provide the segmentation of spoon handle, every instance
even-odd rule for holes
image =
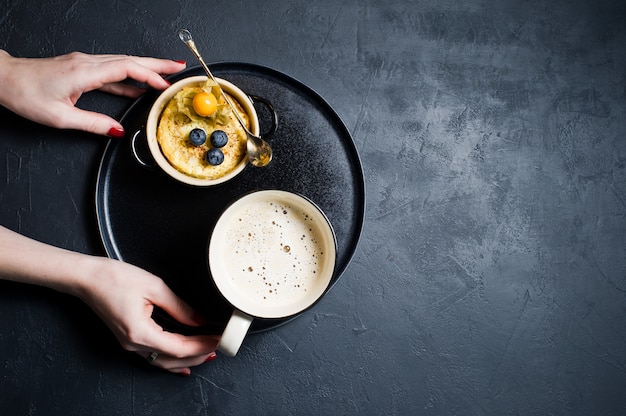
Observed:
[[[206,73],[209,77],[215,84],[234,114],[241,126],[246,132],[248,134],[255,137],[248,129],[230,100],[224,92],[203,59],[198,50],[191,34],[187,29],[179,29],[179,38],[185,43],[195,56],[198,60]]]

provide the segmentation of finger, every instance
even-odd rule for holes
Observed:
[[[106,84],[122,81],[129,78],[148,85],[156,89],[166,89],[170,84],[159,74],[168,74],[176,72],[184,68],[185,64],[172,61],[160,60],[153,58],[122,57],[99,63],[94,70],[98,72],[95,77],[101,84],[93,87],[100,88]]]
[[[173,357],[166,354],[160,354],[154,360],[150,360],[150,355],[153,353],[143,352],[137,353],[148,360],[152,364],[158,367],[177,373],[182,370],[197,366],[213,360],[218,356],[213,352],[194,357],[180,358]]]
[[[162,355],[160,360],[159,357],[153,358],[151,357],[156,353],[151,352],[137,351],[136,353],[143,358],[144,358],[152,365],[164,369],[173,373],[180,374],[188,377],[191,373],[191,369],[188,367],[179,367],[165,368],[159,363],[164,360]]]
[[[186,376],[190,376],[191,374],[191,369],[189,368],[180,368],[178,369],[167,370],[169,371],[178,374]]]
[[[154,322],[151,330],[145,334],[140,344],[143,345],[142,350],[148,349],[180,359],[208,354],[216,350],[219,340],[219,336],[209,335],[198,335],[188,336],[166,331]]]
[[[81,130],[100,135],[106,135],[118,137],[123,136],[124,132],[123,126],[119,122],[104,114],[84,110],[70,106],[59,114],[54,122],[50,123],[53,127],[71,129]]]
[[[173,318],[181,323],[192,326],[197,326],[203,324],[205,321],[203,317],[193,308],[187,303],[179,297],[164,283],[160,285],[152,287],[153,292],[150,301],[164,310]]]
[[[176,61],[165,59],[154,58],[148,57],[143,57],[131,56],[130,59],[142,66],[146,67],[155,72],[160,74],[167,75],[176,73],[186,68],[186,63],[183,61]]]
[[[113,83],[109,83],[104,85],[99,90],[105,92],[112,94],[132,98],[137,98],[147,91],[146,89],[127,84],[120,82]]]
[[[94,61],[101,62],[117,61],[126,59],[130,60],[155,72],[161,74],[173,74],[182,70],[186,67],[186,62],[181,60],[173,60],[149,57],[145,57],[129,55],[111,54],[101,54],[99,55],[89,55]]]

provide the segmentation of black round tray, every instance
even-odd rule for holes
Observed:
[[[96,187],[96,210],[102,242],[109,257],[139,266],[162,278],[172,290],[206,316],[211,322],[198,331],[178,326],[162,313],[154,315],[164,327],[179,332],[221,333],[233,309],[219,294],[210,279],[206,249],[213,225],[225,207],[246,193],[263,189],[279,189],[304,195],[316,203],[327,215],[335,230],[338,244],[337,265],[332,284],[338,280],[348,265],[356,249],[363,225],[365,205],[365,187],[361,163],[351,135],[337,114],[315,91],[281,72],[257,65],[242,63],[218,63],[210,66],[215,75],[232,82],[250,95],[260,96],[271,102],[278,116],[277,130],[267,139],[274,151],[273,161],[265,168],[248,167],[234,179],[215,187],[193,187],[179,183],[157,169],[147,169],[134,160],[128,140],[111,139],[101,160]],[[141,129],[151,106],[159,93],[150,91],[133,103],[121,120],[128,136]],[[266,330],[285,323],[288,319],[258,319],[253,322],[251,332]],[[203,74],[201,67],[192,67],[170,78],[173,82],[185,77]],[[272,118],[259,106],[261,131],[266,130]]]

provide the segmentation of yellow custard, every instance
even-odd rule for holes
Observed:
[[[196,178],[214,180],[226,175],[238,166],[246,154],[246,135],[230,108],[213,83],[209,79],[206,83],[196,86],[184,87],[167,103],[160,116],[156,135],[161,151],[169,163],[175,168],[186,175]],[[223,162],[217,165],[212,165],[207,162],[206,157],[207,152],[213,147],[209,138],[214,130],[223,130],[228,136],[228,142],[221,150],[225,156]],[[196,113],[192,104],[194,95],[204,91],[213,93],[218,99],[217,111],[212,116],[201,116]],[[189,133],[196,128],[204,130],[207,138],[204,144],[197,146],[191,143],[189,139]],[[234,98],[229,95],[229,99],[235,106],[239,114],[249,128],[249,116]]]

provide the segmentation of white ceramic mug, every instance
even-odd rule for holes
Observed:
[[[293,316],[309,308],[326,293],[334,273],[336,260],[336,238],[330,222],[322,211],[310,200],[293,193],[277,190],[264,190],[247,194],[230,205],[218,219],[211,236],[208,251],[208,262],[213,281],[220,292],[233,307],[234,311],[221,337],[218,350],[226,355],[235,356],[255,318],[285,318]]]

